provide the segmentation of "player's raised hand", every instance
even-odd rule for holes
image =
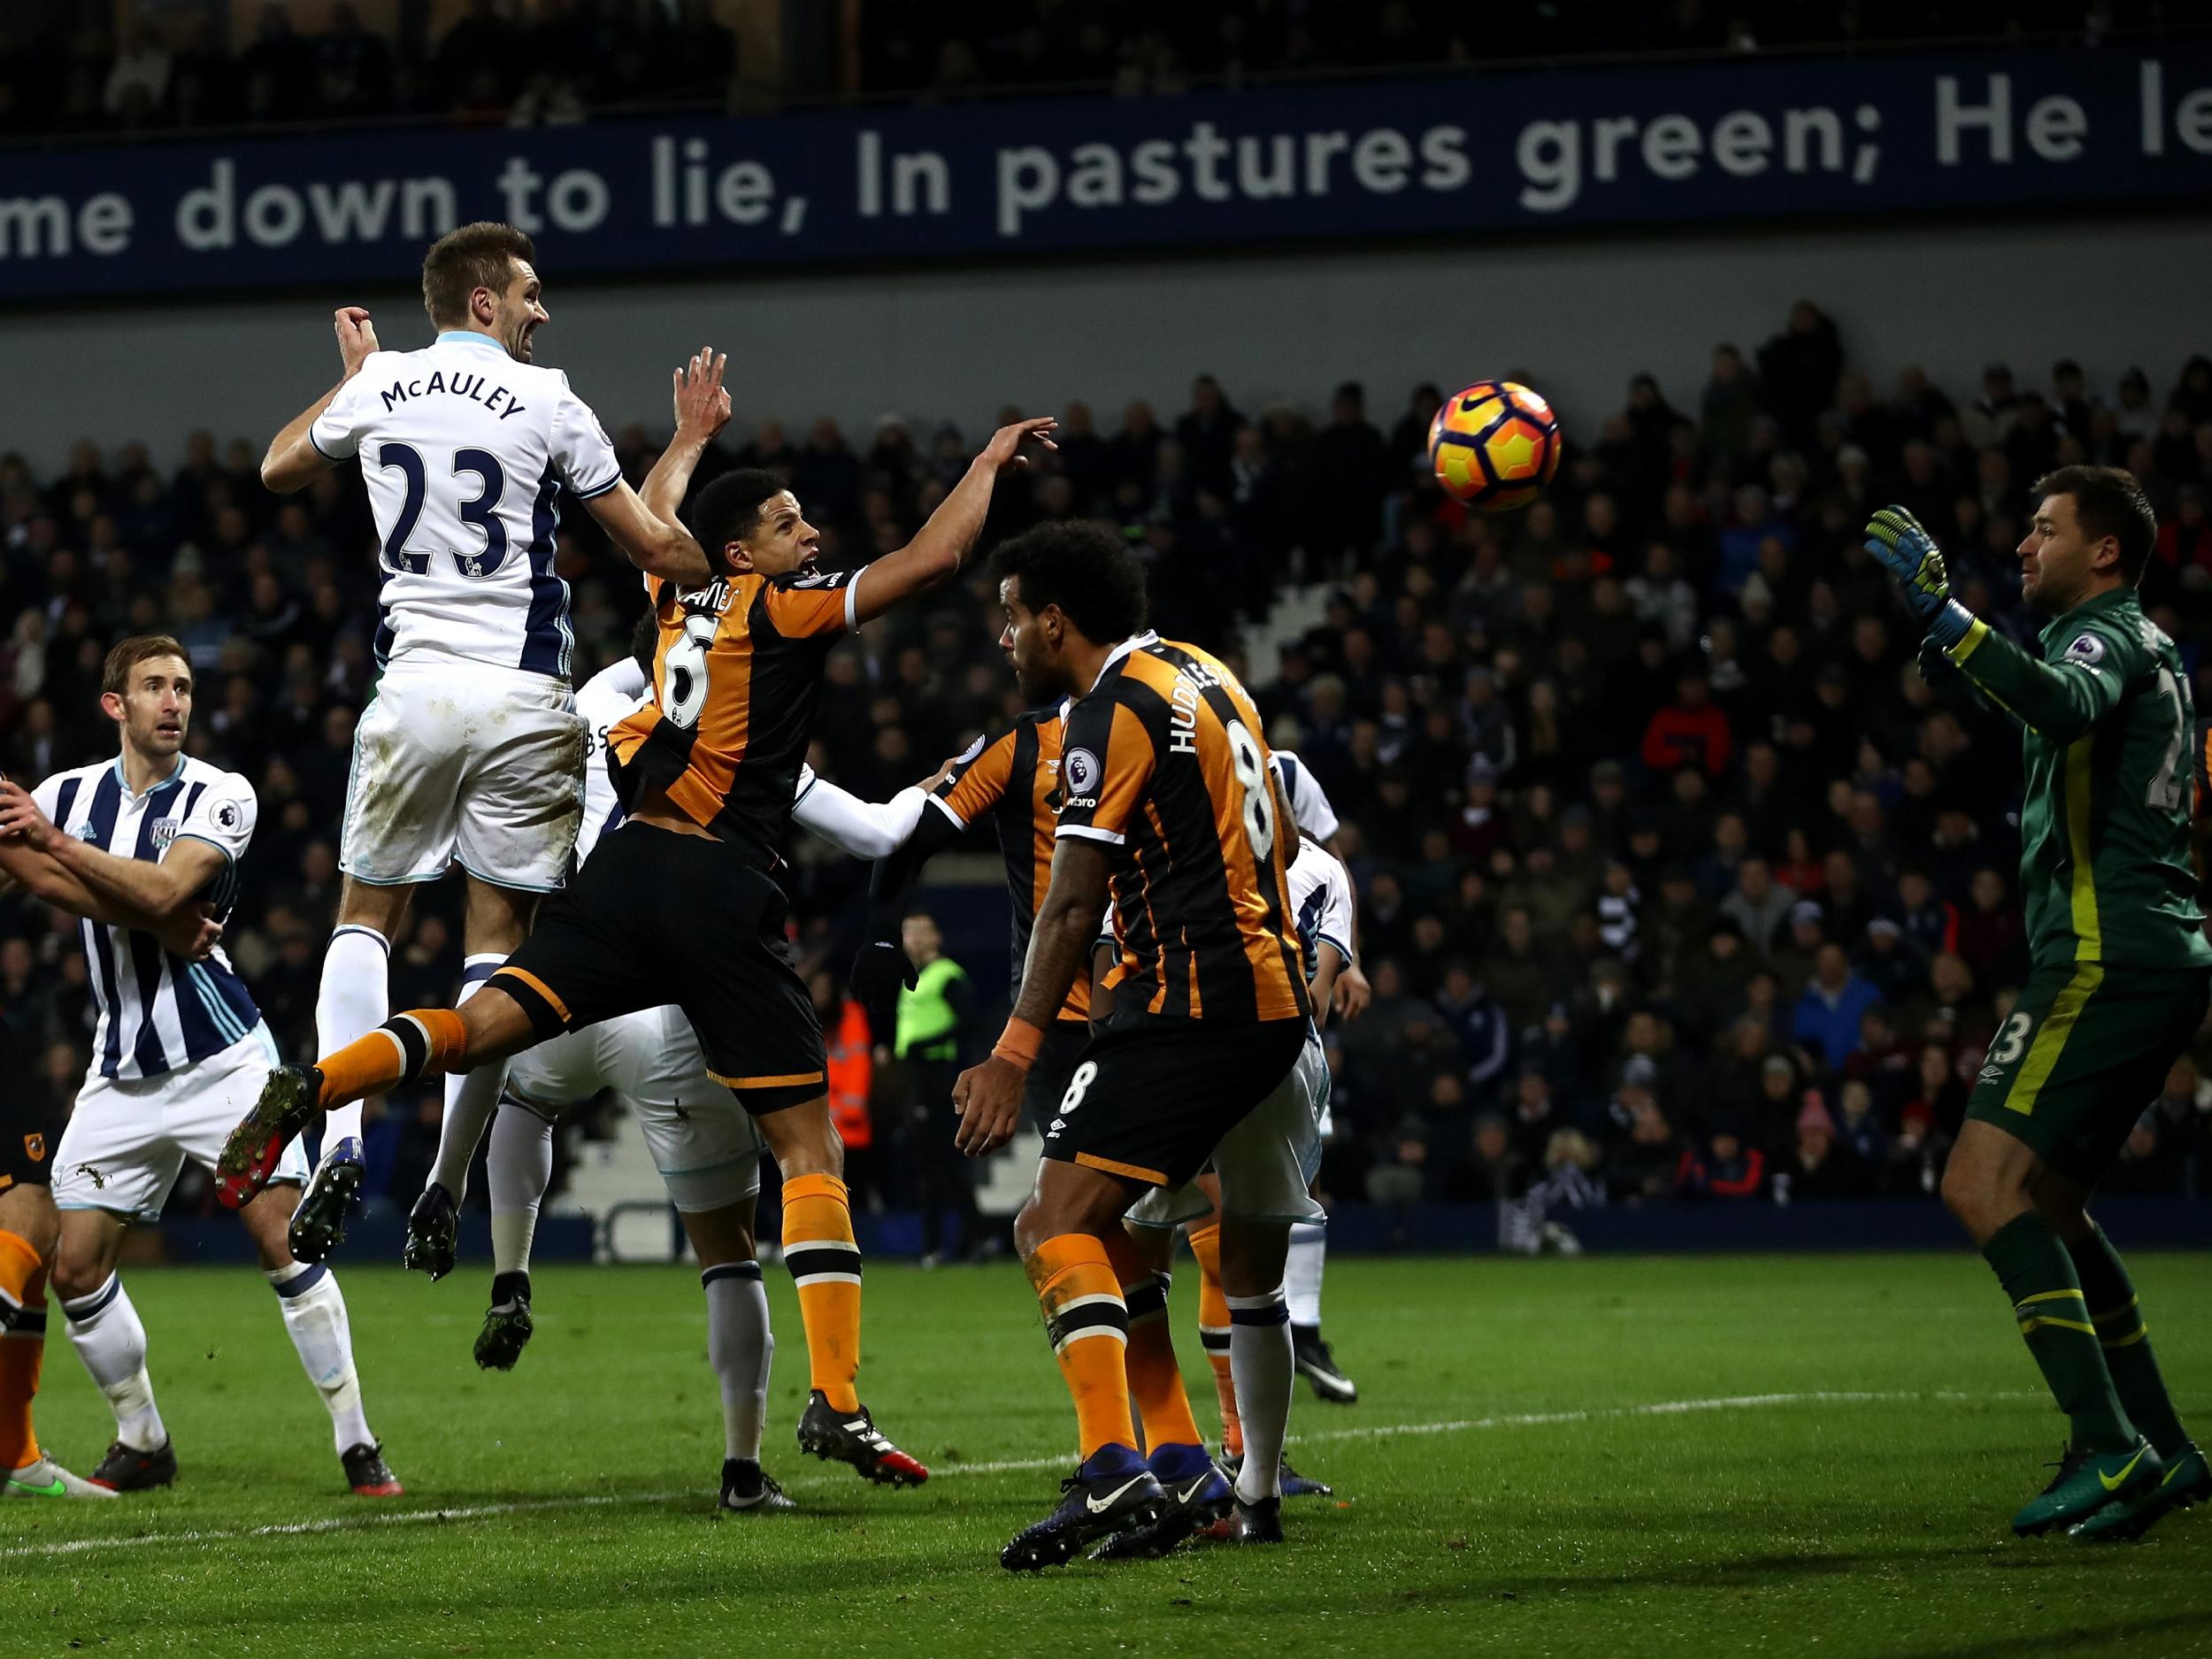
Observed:
[[[1904,507],[1893,505],[1878,511],[1866,527],[1864,547],[1899,580],[1907,602],[1926,626],[1930,637],[1947,646],[1957,642],[1972,625],[1972,616],[1952,600],[1944,558],[1933,538]]]
[[[342,306],[334,314],[334,327],[347,377],[357,373],[367,356],[380,349],[368,310],[357,306]]]
[[[727,354],[718,355],[710,346],[694,355],[687,365],[675,371],[673,380],[673,407],[678,436],[703,442],[715,436],[730,419],[733,405],[723,382]]]
[[[1025,442],[1033,442],[1047,452],[1057,450],[1050,434],[1056,429],[1056,418],[1046,416],[1019,421],[996,430],[979,458],[998,469],[1018,471],[1026,468],[1027,457],[1022,452]]]
[[[59,833],[29,792],[12,780],[0,780],[0,838],[19,839],[34,851],[49,851]]]
[[[971,1157],[987,1156],[1010,1142],[1018,1120],[1026,1074],[1020,1068],[995,1056],[960,1074],[954,1086],[953,1101],[962,1118],[955,1136],[956,1148]]]

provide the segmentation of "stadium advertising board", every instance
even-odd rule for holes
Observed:
[[[413,128],[315,138],[12,151],[0,157],[0,302],[309,284],[345,288],[411,279],[426,241],[470,218],[506,218],[538,235],[549,272],[643,273],[1080,250],[1855,216],[1990,207],[2201,201],[2212,196],[2212,45],[1827,61],[1755,61],[1670,69],[1455,76],[1136,99],[798,114],[778,119],[608,121],[557,129]]]

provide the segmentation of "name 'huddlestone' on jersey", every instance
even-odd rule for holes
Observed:
[[[79,926],[97,1012],[93,1041],[94,1067],[102,1077],[128,1080],[152,1079],[226,1049],[254,1031],[262,1019],[254,1001],[219,947],[204,962],[190,962],[167,950],[151,934],[83,920]],[[176,839],[201,839],[220,849],[227,860],[211,891],[201,895],[219,919],[227,917],[238,892],[238,864],[253,836],[257,797],[246,778],[182,755],[171,775],[140,795],[130,794],[117,760],[55,774],[34,791],[38,804],[58,830],[116,856],[160,863]]]
[[[1156,1015],[1245,1022],[1301,1018],[1309,1014],[1304,967],[1286,874],[1298,836],[1276,788],[1256,711],[1226,668],[1201,650],[1148,634],[1124,643],[1109,659],[1097,684],[1067,714],[1061,760],[1057,834],[1103,841],[1113,849],[1110,881],[1122,960],[1111,972],[1118,1017],[1127,1001]]]
[[[572,652],[568,588],[554,571],[561,491],[586,500],[616,488],[623,477],[610,440],[560,371],[517,362],[489,335],[449,329],[422,350],[373,352],[310,428],[316,449],[334,460],[358,456],[381,542],[381,619],[374,647],[378,664],[411,657],[458,660],[567,678]]]

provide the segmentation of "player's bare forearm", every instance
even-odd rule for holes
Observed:
[[[163,862],[156,863],[111,854],[71,835],[60,838],[53,849],[59,864],[100,902],[112,910],[132,913],[140,919],[126,924],[158,933],[187,914],[197,915],[193,898],[218,872],[224,855],[209,841],[179,839]]]
[[[21,889],[35,900],[82,918],[106,925],[127,925],[50,854],[35,849],[19,839],[0,841],[0,872],[11,886]]]
[[[1348,964],[1347,959],[1333,944],[1322,942],[1316,945],[1318,961],[1310,988],[1310,999],[1317,1028],[1325,1028],[1332,1004],[1333,994],[1340,972]]]
[[[1079,972],[1087,970],[1108,895],[1108,858],[1103,848],[1077,837],[1063,837],[1056,844],[1048,894],[1036,918],[1025,966],[1023,987],[1012,1016],[1042,1031],[1048,1027],[1064,1004]]]
[[[647,511],[656,518],[668,524],[675,523],[695,468],[709,442],[704,436],[677,433],[645,478],[639,495]]]
[[[288,495],[304,488],[334,464],[313,446],[309,432],[352,375],[352,371],[287,426],[273,439],[260,468],[263,485],[274,494]]]
[[[646,574],[673,583],[680,591],[703,588],[712,574],[706,554],[680,523],[651,511],[639,495],[626,481],[587,500],[586,506],[626,558]],[[695,455],[672,486],[679,500],[687,486]]]
[[[1056,422],[1040,417],[1000,428],[956,485],[907,546],[868,565],[857,580],[854,611],[862,622],[881,615],[906,599],[939,586],[959,572],[980,535],[1000,472],[1027,466],[1020,447],[1030,442],[1048,451],[1056,448],[1048,436]]]

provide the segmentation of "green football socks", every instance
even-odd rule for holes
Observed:
[[[2115,1392],[2134,1427],[2148,1437],[2162,1457],[2171,1457],[2189,1443],[2160,1373],[2133,1286],[2123,1262],[2101,1227],[2093,1225],[2089,1238],[2068,1247]]]
[[[2118,1396],[2071,1256],[2047,1220],[2032,1210],[2008,1223],[1990,1238],[1982,1251],[2013,1303],[2017,1325],[2058,1405],[2071,1424],[2071,1446],[2094,1453],[2124,1452],[2136,1445],[2138,1433]]]

